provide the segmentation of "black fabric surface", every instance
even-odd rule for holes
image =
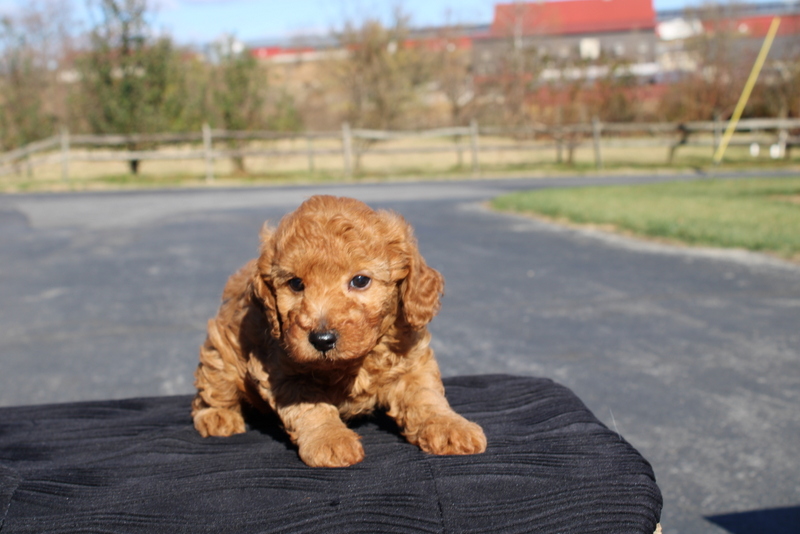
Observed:
[[[448,398],[456,410],[484,427],[489,443],[486,454],[460,457],[434,457],[407,443],[387,416],[377,416],[352,425],[363,437],[366,458],[361,464],[343,469],[307,468],[273,421],[251,414],[249,432],[228,438],[201,438],[191,425],[189,396],[80,403],[0,409],[0,533],[47,532],[238,533],[261,532],[314,533],[430,532],[653,533],[660,516],[661,496],[650,465],[632,446],[601,424],[571,391],[546,379],[506,376],[480,376],[445,379]]]

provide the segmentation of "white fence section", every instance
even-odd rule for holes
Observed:
[[[470,126],[444,128],[420,131],[391,131],[355,129],[344,123],[341,131],[323,132],[228,131],[212,129],[205,124],[201,132],[119,135],[74,135],[64,129],[58,135],[0,154],[0,175],[32,175],[38,166],[61,163],[61,179],[69,180],[71,162],[118,162],[166,160],[197,160],[205,162],[206,181],[214,180],[214,161],[224,158],[263,158],[297,156],[306,158],[309,171],[314,171],[316,156],[341,155],[343,174],[350,176],[357,172],[361,156],[365,154],[416,154],[442,152],[457,153],[460,163],[464,154],[469,154],[472,173],[480,173],[480,153],[495,151],[555,150],[556,162],[563,162],[565,149],[571,162],[574,149],[584,146],[592,146],[596,168],[603,168],[603,148],[669,147],[668,165],[672,163],[677,149],[686,146],[717,146],[726,123],[718,121],[675,123],[607,123],[595,120],[590,123],[555,126],[533,124],[519,128],[481,127],[473,121]],[[739,122],[737,132],[745,134],[734,137],[732,145],[765,145],[782,158],[792,146],[800,145],[800,119],[746,119]],[[283,149],[246,146],[251,142],[305,138],[305,148]],[[423,140],[449,138],[452,144],[420,143],[405,147],[380,147],[381,142],[411,139]],[[510,138],[518,141],[512,144],[491,143],[489,139]],[[316,147],[318,141],[334,141],[339,148]],[[179,150],[163,147],[182,145],[190,148]]]

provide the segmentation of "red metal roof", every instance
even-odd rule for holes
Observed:
[[[258,59],[271,59],[279,56],[294,55],[315,51],[315,49],[311,47],[294,47],[272,46],[264,46],[262,47],[257,47],[250,50],[250,53]]]
[[[422,49],[431,52],[441,52],[445,50],[470,50],[472,47],[472,39],[467,36],[458,36],[456,37],[437,37],[415,38],[408,39],[403,42],[403,46],[408,49]]]
[[[644,30],[654,29],[656,25],[656,18],[651,0],[567,0],[559,1],[529,3],[524,2],[497,4],[491,29],[492,36],[513,36],[518,26],[524,35],[556,35]]]
[[[435,37],[413,38],[403,41],[401,46],[408,49],[421,49],[430,52],[440,52],[446,50],[470,50],[472,47],[472,39],[467,36],[458,36],[454,37]],[[305,54],[309,54],[319,50],[319,49],[307,46],[291,47],[293,46],[264,46],[251,49],[250,53],[258,59],[269,60],[273,60],[279,58],[297,58]],[[358,45],[351,45],[347,48],[354,48]]]

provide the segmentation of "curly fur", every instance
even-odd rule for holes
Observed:
[[[200,350],[200,363],[195,374],[198,392],[193,402],[193,423],[202,436],[227,436],[245,431],[242,403],[276,412],[303,461],[308,465],[335,467],[353,465],[365,457],[359,436],[345,425],[345,420],[383,408],[397,422],[407,440],[432,454],[470,454],[484,452],[487,443],[482,428],[455,413],[447,402],[426,326],[438,311],[444,286],[442,275],[427,265],[418,251],[411,227],[397,213],[374,211],[358,200],[315,195],[281,220],[277,229],[263,228],[259,258],[250,261],[227,281],[217,316],[209,321],[207,338]],[[319,331],[335,336],[335,343],[321,348],[311,340]]]

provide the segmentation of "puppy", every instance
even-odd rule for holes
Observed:
[[[316,195],[281,220],[277,228],[262,230],[260,255],[228,279],[217,316],[209,321],[207,338],[200,351],[200,363],[195,374],[197,391],[192,407],[193,424],[202,436],[228,436],[245,431],[242,403],[277,414],[302,459],[309,466],[340,467],[358,463],[365,457],[359,436],[343,422],[349,419],[382,408],[396,421],[406,439],[428,453],[444,455],[481,453],[487,448],[483,429],[454,412],[448,404],[426,326],[438,311],[444,284],[442,275],[427,265],[418,251],[411,227],[398,214],[373,210],[359,200]]]

